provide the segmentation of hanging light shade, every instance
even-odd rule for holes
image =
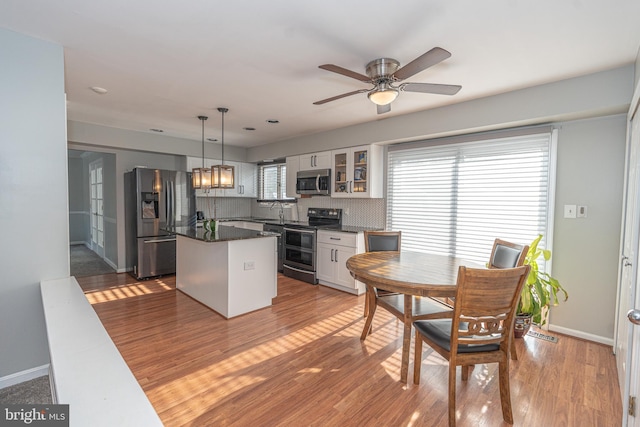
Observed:
[[[222,113],[221,148],[222,146],[221,164],[212,166],[212,188],[229,189],[235,188],[235,175],[234,166],[224,164],[224,116],[228,109],[226,108],[218,108],[218,111]]]
[[[202,168],[192,168],[192,180],[194,189],[201,189],[207,191],[212,188],[212,170],[209,168],[205,168],[204,163],[204,122],[209,118],[205,116],[198,116],[202,123]]]

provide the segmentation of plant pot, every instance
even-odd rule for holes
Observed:
[[[514,330],[514,334],[515,338],[521,338],[526,335],[531,325],[532,315],[530,314],[517,314],[516,316]]]

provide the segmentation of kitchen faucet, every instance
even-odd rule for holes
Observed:
[[[284,213],[283,206],[282,202],[278,201],[275,201],[271,204],[270,209],[272,209],[277,203],[279,206],[279,220],[280,224],[284,224]]]

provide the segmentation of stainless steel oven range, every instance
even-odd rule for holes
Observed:
[[[308,219],[308,223],[286,223],[284,229],[284,249],[283,272],[285,276],[292,277],[313,284],[317,284],[316,269],[316,233],[319,228],[326,229],[340,228],[342,224],[342,209],[320,208],[309,208],[307,213]]]

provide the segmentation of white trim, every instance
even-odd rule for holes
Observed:
[[[49,364],[36,367],[12,374],[8,375],[4,377],[0,378],[0,389],[8,387],[43,376],[48,376],[49,372]]]
[[[108,258],[106,257],[104,257],[103,260],[106,263],[115,270],[118,270],[118,266]]]
[[[613,340],[614,339],[595,335],[572,329],[554,325],[549,325],[549,330],[553,332],[557,332],[566,335],[602,344],[607,345],[613,347]]]
[[[82,241],[70,241],[70,246],[77,245],[82,245],[86,246],[86,242]]]

